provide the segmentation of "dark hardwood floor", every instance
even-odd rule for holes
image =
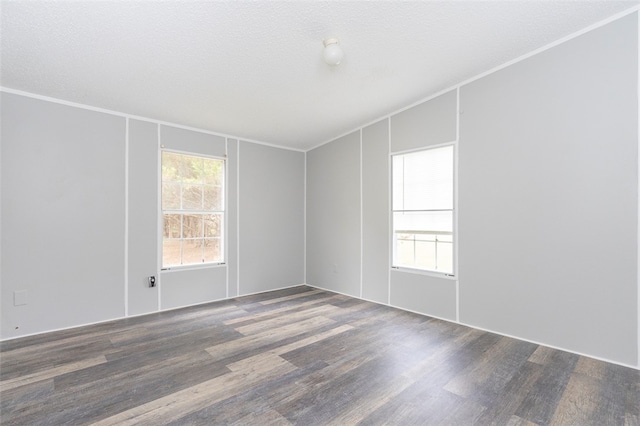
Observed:
[[[128,424],[349,425],[353,424],[450,425],[638,425],[640,416],[640,375],[639,371],[363,301],[307,287],[296,288],[3,342],[0,346],[0,421],[3,425],[74,424]]]

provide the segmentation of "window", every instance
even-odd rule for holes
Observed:
[[[162,233],[163,237],[162,248],[162,267],[224,262],[223,232],[224,226],[224,160],[190,155],[167,151],[162,151]]]
[[[392,156],[392,179],[393,267],[404,267],[453,274],[454,270],[453,247],[454,196],[454,149],[452,145]]]

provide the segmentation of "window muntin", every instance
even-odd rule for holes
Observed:
[[[393,257],[392,266],[440,272],[451,275],[454,271],[453,223],[454,219],[454,148],[452,144],[442,147],[392,156],[392,189]]]
[[[184,154],[170,151],[162,151],[162,158],[162,264],[163,268],[174,266],[224,262],[223,230],[224,226],[224,188],[225,162],[221,159]]]

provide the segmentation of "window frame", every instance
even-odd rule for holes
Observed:
[[[167,271],[183,269],[195,269],[225,266],[227,261],[227,224],[228,168],[227,156],[222,157],[218,156],[162,147],[161,145],[159,152],[159,175],[158,193],[159,221],[158,225],[159,231],[159,262],[161,271]],[[222,162],[222,183],[220,186],[222,190],[221,204],[221,210],[167,209],[163,209],[163,172],[162,168],[163,164],[163,155],[165,152],[175,154],[206,159],[217,160]],[[221,218],[220,234],[219,238],[220,244],[220,255],[221,259],[217,261],[193,263],[174,265],[164,265],[164,216],[166,211],[170,214],[219,214]],[[182,241],[189,240],[181,236],[178,240]],[[206,238],[203,234],[202,238],[203,242]],[[181,252],[181,262],[182,260],[182,250]],[[183,202],[181,193],[181,202]],[[183,225],[181,221],[181,229]]]
[[[458,198],[457,173],[458,166],[457,147],[457,141],[443,143],[420,147],[404,151],[391,152],[389,156],[389,207],[390,215],[389,220],[390,242],[390,253],[389,264],[391,270],[403,271],[449,279],[457,280],[458,262],[458,243],[457,224],[458,212],[457,208]],[[452,209],[435,209],[417,210],[423,212],[433,212],[444,211],[451,212],[451,218],[452,222],[451,231],[452,257],[452,272],[431,269],[400,265],[395,264],[397,247],[394,223],[394,213],[412,211],[410,210],[394,210],[394,172],[393,167],[394,161],[394,157],[400,156],[437,149],[447,147],[452,147]]]

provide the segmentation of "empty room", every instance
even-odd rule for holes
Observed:
[[[48,1],[0,0],[0,424],[5,425],[356,425],[640,425],[640,107],[640,1],[325,1]]]

